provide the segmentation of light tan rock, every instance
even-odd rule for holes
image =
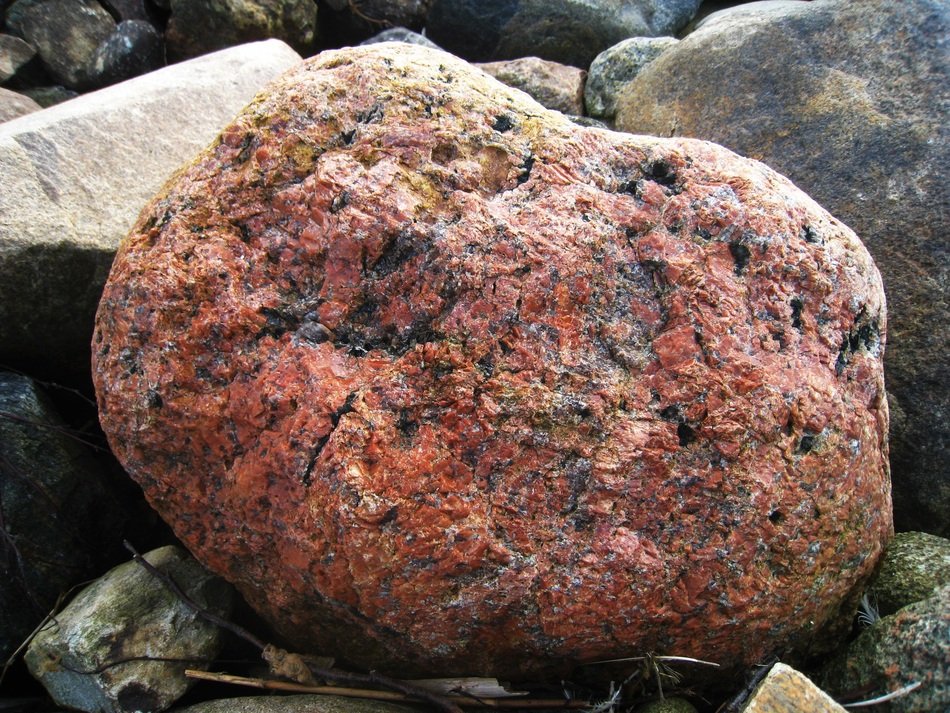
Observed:
[[[297,53],[277,40],[234,48],[166,68],[0,125],[0,173],[4,184],[0,196],[0,361],[37,373],[53,369],[88,374],[88,347],[98,298],[115,251],[145,203],[175,169],[213,139],[217,132],[265,83],[299,60]]]
[[[8,121],[41,109],[42,107],[31,98],[13,91],[0,87],[0,123]]]
[[[846,713],[845,709],[819,688],[805,675],[782,663],[776,663],[763,681],[753,693],[742,709],[741,713]]]

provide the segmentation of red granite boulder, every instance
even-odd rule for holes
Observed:
[[[773,170],[706,142],[641,137],[578,127],[447,54],[411,45],[381,44],[320,54],[275,82],[147,207],[117,257],[99,309],[93,347],[101,420],[118,457],[197,558],[230,581],[297,648],[335,653],[370,667],[428,674],[524,674],[566,669],[577,662],[650,652],[692,656],[737,667],[785,650],[802,650],[847,618],[855,589],[869,577],[891,529],[882,356],[886,317],[879,274],[856,236]]]

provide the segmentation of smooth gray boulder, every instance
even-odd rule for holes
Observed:
[[[882,274],[888,301],[888,323],[885,362],[891,409],[890,450],[896,528],[950,536],[950,369],[950,188],[947,178],[950,154],[950,7],[946,0],[865,1],[818,0],[730,13],[701,27],[646,67],[624,90],[618,102],[616,128],[637,133],[707,139],[766,163],[788,177],[862,237]]]
[[[590,67],[584,90],[584,97],[588,115],[612,121],[616,111],[617,97],[625,84],[635,78],[643,68],[658,57],[664,52],[677,44],[678,40],[672,37],[631,37],[610,47],[597,55]]]
[[[628,37],[673,35],[691,19],[700,5],[700,0],[434,0],[427,18],[426,31],[431,40],[448,50],[470,61],[493,61],[533,56],[586,69],[598,53]]]
[[[28,667],[58,705],[90,713],[153,713],[170,707],[194,682],[183,675],[186,668],[205,668],[221,649],[222,629],[204,619],[139,563],[132,560],[116,567],[78,594],[62,612],[33,639],[24,658]],[[169,545],[146,554],[144,559],[169,577],[200,607],[222,617],[229,616],[234,594],[229,585],[209,573],[185,551]]]
[[[7,11],[6,20],[8,29],[25,40],[36,49],[50,75],[67,87],[80,90],[87,90],[98,86],[93,67],[97,48],[116,28],[116,20],[95,0],[16,0]]]
[[[4,176],[0,200],[0,362],[41,374],[57,373],[59,378],[88,380],[90,342],[94,314],[114,253],[144,205],[175,170],[215,138],[216,134],[267,82],[300,60],[299,55],[282,42],[274,40],[237,47],[165,68],[0,125],[0,175]]]

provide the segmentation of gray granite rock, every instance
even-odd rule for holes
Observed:
[[[30,113],[42,109],[40,105],[28,96],[0,87],[0,123],[8,121]]]
[[[0,371],[0,659],[5,661],[54,606],[59,596],[75,584],[98,574],[119,554],[124,516],[101,468],[84,445],[71,434],[46,395],[30,378]]]
[[[885,615],[931,596],[940,587],[950,584],[950,540],[927,533],[917,532],[903,532],[896,535],[888,545],[878,573],[869,590],[871,601],[875,602],[878,612]]]
[[[36,49],[49,73],[55,80],[72,89],[85,90],[97,87],[92,70],[96,49],[115,29],[116,23],[106,10],[95,0],[18,0],[8,9],[6,17],[8,30],[21,37]]]
[[[90,713],[129,713],[165,710],[189,689],[194,681],[183,676],[186,668],[205,668],[221,649],[222,629],[203,618],[139,563],[132,560],[115,568],[78,594],[32,641],[24,657],[28,667],[58,705]],[[234,597],[232,589],[222,580],[210,574],[185,551],[168,545],[144,555],[147,561],[172,579],[192,601],[205,610],[223,618],[229,615]]]
[[[0,175],[5,176],[0,198],[0,362],[47,373],[87,379],[93,316],[114,252],[144,205],[173,171],[213,139],[219,130],[268,81],[298,61],[300,56],[278,40],[242,46],[154,72],[0,126]]]
[[[950,185],[945,178],[950,154],[950,4],[940,0],[866,1],[817,0],[752,14],[739,14],[705,25],[646,67],[626,88],[618,104],[616,127],[633,132],[696,137],[711,140],[764,162],[786,175],[862,237],[883,275],[888,301],[888,337],[885,357],[890,395],[900,417],[891,422],[890,447],[896,528],[950,535],[950,389],[945,378],[950,371]]]
[[[595,58],[590,67],[585,88],[585,99],[588,115],[612,121],[615,113],[617,97],[622,87],[634,78],[646,65],[677,44],[678,40],[672,37],[631,37],[603,51]]]
[[[950,710],[950,589],[949,584],[936,591],[929,598],[903,608],[894,614],[885,617],[859,635],[844,652],[829,662],[815,680],[839,700],[846,702],[869,699],[919,684],[918,688],[872,708],[883,713],[926,713]]]
[[[307,55],[313,49],[317,26],[317,3],[313,0],[170,0],[171,15],[168,21],[165,37],[169,61],[178,61],[194,57],[227,47],[270,38],[282,40],[302,54]]]
[[[120,22],[115,31],[98,46],[92,68],[98,84],[105,85],[111,84],[159,69],[164,63],[164,49],[162,37],[150,23],[142,20],[125,20]]]
[[[402,27],[395,27],[383,31],[359,43],[363,45],[373,44],[383,42],[402,42],[424,46],[434,49],[442,49],[424,35]]]
[[[633,1],[615,0],[434,0],[426,25],[427,35],[440,46],[471,61],[491,61],[533,56],[586,69],[598,53],[628,37],[671,35],[688,22],[700,5],[700,0],[637,0]]]

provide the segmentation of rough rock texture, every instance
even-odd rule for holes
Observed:
[[[931,596],[938,588],[950,584],[950,540],[926,533],[916,532],[897,533],[888,545],[879,570],[869,591],[880,614],[891,614],[903,607]]]
[[[51,76],[68,87],[80,90],[87,90],[97,86],[93,65],[97,46],[110,35],[116,27],[116,23],[106,10],[94,0],[18,0],[7,11],[7,28],[30,43],[38,52]]]
[[[475,65],[505,84],[524,91],[546,108],[557,110],[569,115],[584,115],[584,84],[587,73],[583,70],[530,56],[518,59],[501,62],[485,63]]]
[[[818,687],[806,676],[793,668],[782,663],[776,663],[742,707],[741,713],[846,713],[844,708]]]
[[[853,589],[869,577],[891,529],[881,354],[885,315],[879,276],[858,238],[782,177],[710,143],[644,138],[579,127],[448,54],[400,42],[323,53],[278,80],[146,208],[118,255],[100,305],[93,348],[101,420],[117,455],[193,553],[226,578],[298,648],[341,652],[365,665],[428,673],[515,674],[645,651],[690,655],[738,667],[778,649],[806,647],[815,633],[850,619]]]
[[[102,86],[125,80],[158,69],[163,66],[165,58],[162,37],[150,23],[140,20],[127,20],[119,23],[116,29],[97,49],[93,63],[94,71]]]
[[[331,696],[301,695],[303,696],[287,696],[247,697],[209,701],[176,710],[172,713],[412,713],[417,712],[418,708],[383,702]]]
[[[309,54],[313,48],[317,25],[317,5],[315,0],[171,0],[171,12],[165,36],[169,60],[176,61],[195,57],[216,50],[249,42],[271,38],[282,40],[304,55]]]
[[[432,0],[351,0],[324,0],[321,5],[320,31],[324,42],[336,47],[346,44],[356,44],[370,36],[387,28],[398,29],[421,30],[425,24],[426,17]]]
[[[151,73],[0,127],[0,174],[4,178],[0,196],[0,362],[38,373],[56,373],[57,381],[78,374],[87,379],[93,317],[114,252],[144,204],[176,168],[202,148],[267,81],[299,60],[299,56],[282,43],[276,41],[237,48]]]
[[[39,87],[21,90],[24,96],[27,96],[35,101],[43,108],[47,108],[54,105],[77,97],[79,93],[61,86],[48,86],[46,87]]]
[[[616,111],[617,96],[624,85],[635,77],[644,67],[678,42],[674,37],[634,37],[625,40],[601,52],[592,62],[584,89],[584,96],[588,114],[594,117],[612,120]]]
[[[929,598],[901,609],[897,613],[885,617],[861,634],[846,650],[827,665],[816,680],[839,700],[848,701],[863,700],[896,691],[917,682],[921,684],[919,688],[889,702],[876,705],[873,710],[885,713],[930,713],[950,710],[950,584],[938,590]]]
[[[895,416],[890,436],[896,525],[899,530],[922,530],[950,536],[950,390],[945,379],[950,367],[950,190],[945,171],[950,161],[950,4],[931,0],[844,2],[816,0],[785,10],[720,20],[692,34],[647,67],[629,86],[618,108],[617,127],[639,133],[691,136],[715,141],[746,155],[762,160],[788,176],[863,238],[882,272],[888,296],[891,336],[887,359],[887,383]]]
[[[115,559],[121,547],[123,516],[100,467],[78,440],[73,438],[53,406],[31,379],[0,371],[0,658],[5,662],[55,605],[60,594],[79,582],[98,574]]]
[[[99,0],[100,3],[116,17],[118,21],[136,20],[151,21],[155,13],[150,6],[149,0]],[[162,3],[154,3],[160,5]]]
[[[395,27],[383,31],[364,40],[359,44],[364,45],[396,41],[425,46],[434,49],[442,49],[423,35],[402,27]]]
[[[219,652],[224,630],[204,619],[138,562],[132,561],[118,566],[78,594],[50,625],[38,632],[25,654],[26,665],[58,705],[90,713],[129,713],[165,710],[190,688],[194,680],[184,677],[185,668],[207,668],[201,661],[210,662]],[[234,591],[224,582],[205,571],[188,553],[169,545],[146,554],[145,560],[173,579],[191,600],[216,616],[229,616]],[[104,667],[109,662],[127,661],[121,665]],[[153,659],[177,659],[181,662],[157,661]],[[128,660],[146,657],[154,660]]]
[[[19,37],[0,33],[0,82],[5,82],[13,76],[36,55],[36,50]]]
[[[628,37],[671,35],[688,22],[700,4],[700,0],[639,0],[632,2],[625,0],[434,0],[426,24],[427,34],[439,45],[471,61],[486,61],[512,59],[531,55],[586,69],[598,53]]]
[[[29,97],[0,87],[0,122],[4,122],[39,110],[42,108],[39,104]]]

